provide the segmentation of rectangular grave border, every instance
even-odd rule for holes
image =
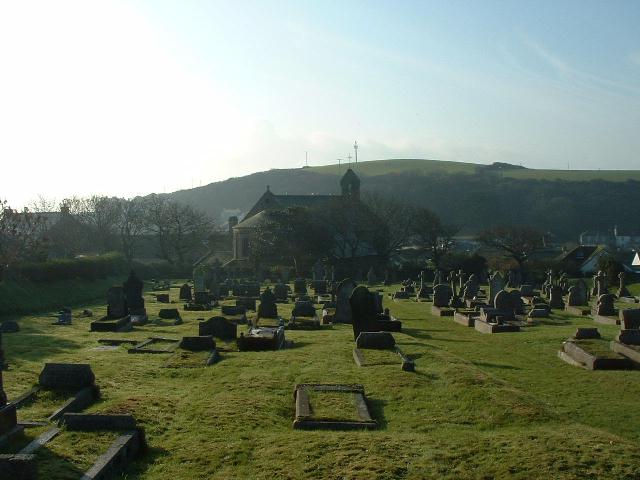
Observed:
[[[578,316],[586,316],[590,315],[591,312],[590,307],[586,306],[571,306],[567,305],[564,310],[568,313]]]
[[[180,341],[179,339],[175,339],[162,337],[151,337],[138,343],[127,350],[127,353],[133,354],[140,353],[160,354],[167,353],[173,353],[177,348]],[[149,348],[154,345],[160,343],[170,344],[165,348]]]
[[[77,392],[76,392],[74,396],[68,400],[52,414],[46,419],[51,422],[57,420],[66,413],[74,412],[78,412],[83,410],[95,402],[100,397],[100,391],[98,386],[95,385],[83,388]]]
[[[520,332],[520,326],[511,324],[491,324],[487,322],[478,317],[474,322],[474,327],[478,332],[483,333],[492,334],[501,333]]]
[[[431,305],[431,314],[436,316],[443,317],[450,316],[454,316],[455,312],[455,309],[448,307],[439,307]]]
[[[293,429],[319,429],[342,430],[354,430],[371,429],[377,427],[377,422],[371,418],[369,410],[367,405],[363,386],[355,384],[296,384],[294,392],[294,397],[296,404],[296,415],[293,425]],[[320,420],[314,419],[311,413],[311,407],[308,390],[319,392],[336,392],[349,393],[353,394],[356,406],[356,410],[360,419],[359,421],[349,420]]]
[[[606,316],[595,314],[591,315],[595,323],[597,323],[611,325],[619,325],[621,324],[621,320],[616,316]]]
[[[405,355],[397,345],[395,345],[393,350],[384,349],[384,351],[397,354],[400,358],[400,365],[402,371],[415,372],[415,365],[414,361]],[[353,356],[355,363],[360,367],[379,366],[381,365],[372,365],[367,363],[365,357],[363,349],[359,348],[353,348]]]
[[[480,316],[479,312],[467,312],[467,313],[456,311],[453,317],[453,321],[464,326],[473,328],[475,325],[475,320]]]
[[[608,358],[598,357],[588,352],[579,346],[572,338],[563,343],[561,350],[558,353],[559,358],[575,366],[579,366],[588,370],[626,370],[634,368],[633,362],[628,358]]]
[[[623,343],[616,340],[612,340],[610,344],[611,350],[627,358],[632,362],[633,362],[636,368],[640,368],[640,347],[636,348],[633,348],[634,346]]]

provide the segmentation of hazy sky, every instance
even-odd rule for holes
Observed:
[[[302,166],[307,150],[310,165],[328,164],[351,153],[353,141],[358,139],[361,160],[403,157],[483,162],[502,161],[547,168],[640,168],[640,1],[387,1],[181,1],[0,0],[0,196],[18,206],[39,195],[58,198],[96,193],[126,196],[181,189],[265,169]]]

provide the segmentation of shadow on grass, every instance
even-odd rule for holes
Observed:
[[[371,416],[377,423],[379,429],[387,429],[387,421],[384,415],[384,407],[387,402],[383,400],[371,398],[367,398],[367,405]]]
[[[573,323],[571,320],[564,319],[542,318],[538,318],[537,320],[536,318],[538,326],[539,325],[550,326],[564,326],[569,325]]]
[[[403,328],[401,333],[404,333],[415,338],[424,339],[432,339],[432,336],[423,330],[415,328]]]
[[[510,365],[504,365],[485,362],[480,362],[472,361],[471,363],[476,366],[480,367],[495,368],[509,370],[522,370],[518,367],[517,367]]]
[[[437,374],[430,372],[424,372],[419,370],[415,370],[412,374],[413,375],[423,377],[428,380],[437,380],[440,378]],[[421,365],[417,365],[418,368]]]
[[[59,353],[63,353],[81,348],[83,344],[54,334],[42,333],[38,330],[29,330],[31,331],[3,335],[3,342],[5,346],[10,345],[11,354],[10,356],[13,363],[17,360],[35,361],[39,361],[44,358],[48,358]]]
[[[135,461],[131,463],[124,469],[122,477],[131,480],[140,478],[147,470],[149,466],[155,463],[162,458],[170,455],[168,451],[162,448],[156,447],[147,447]]]
[[[67,459],[55,453],[46,446],[40,447],[37,451],[37,456],[35,460],[37,465],[39,478],[56,479],[75,479],[83,477],[84,471]]]

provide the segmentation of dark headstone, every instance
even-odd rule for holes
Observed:
[[[356,339],[356,347],[366,349],[392,349],[395,345],[395,340],[392,334],[388,332],[370,332],[362,331]]]
[[[237,336],[237,324],[228,320],[224,317],[217,316],[219,317],[213,317],[205,321],[199,322],[199,335],[202,336],[208,335],[225,340],[234,340]]]
[[[64,390],[78,390],[87,387],[93,386],[95,381],[95,376],[89,364],[46,363],[39,377],[39,383],[42,387],[55,390],[59,389]]]
[[[222,305],[221,308],[221,313],[224,315],[243,315],[245,314],[247,309],[242,305],[238,306],[238,305],[234,306],[228,305]]]
[[[120,318],[126,316],[128,312],[124,292],[124,288],[119,286],[114,286],[109,288],[107,294],[107,318],[112,319]]]
[[[143,314],[144,310],[144,300],[142,295],[144,283],[138,278],[132,269],[128,278],[123,285],[124,295],[127,308],[130,314],[134,314],[136,315]]]
[[[278,318],[278,313],[277,309],[276,298],[268,286],[260,296],[260,304],[258,308],[257,313],[259,318]]]
[[[181,318],[180,314],[178,309],[174,308],[170,308],[172,309],[160,309],[159,313],[159,317],[163,319],[174,319]]]
[[[635,308],[631,309],[620,310],[619,314],[622,321],[622,329],[640,329],[640,308]]]
[[[215,342],[212,335],[207,335],[205,336],[189,336],[183,337],[179,345],[180,348],[193,351],[207,351],[215,349]]]
[[[307,294],[306,281],[306,280],[302,278],[298,278],[294,280],[294,294],[296,295]]]
[[[336,309],[334,317],[334,323],[352,323],[352,313],[350,303],[350,298],[352,293],[357,286],[353,280],[349,279],[342,280],[337,287],[336,294]]]
[[[591,328],[579,327],[574,335],[574,339],[593,339],[602,338],[597,328]]]
[[[179,295],[179,299],[184,301],[191,302],[192,300],[192,291],[191,286],[186,283],[180,287]]]
[[[376,310],[376,302],[373,293],[363,286],[359,286],[354,289],[349,300],[352,314],[352,322],[355,340],[361,332],[372,332],[380,330],[377,323],[378,317]]]
[[[615,295],[611,294],[604,294],[599,296],[596,307],[596,311],[597,315],[606,316],[613,316],[617,314],[614,307]]]
[[[450,285],[442,283],[444,284],[438,284],[433,287],[433,307],[447,307],[453,294]]]
[[[316,313],[315,307],[312,302],[308,301],[299,300],[295,302],[295,304],[292,313],[292,318],[303,317],[315,317]]]
[[[565,307],[564,301],[562,296],[563,294],[563,289],[558,285],[554,286],[551,286],[549,292],[549,304],[550,308],[555,309],[564,309]]]
[[[19,325],[16,321],[10,320],[4,320],[0,325],[0,332],[3,333],[16,333],[20,331],[20,329]]]
[[[289,290],[287,285],[282,283],[281,283],[274,285],[274,289],[273,292],[276,299],[276,301],[287,301],[288,297],[288,292]]]

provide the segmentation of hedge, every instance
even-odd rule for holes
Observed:
[[[10,277],[18,279],[25,279],[34,282],[49,282],[78,279],[89,280],[103,279],[112,276],[124,274],[127,270],[127,262],[122,254],[115,252],[101,255],[80,257],[73,259],[59,259],[35,263],[27,263],[15,266],[8,272]]]

